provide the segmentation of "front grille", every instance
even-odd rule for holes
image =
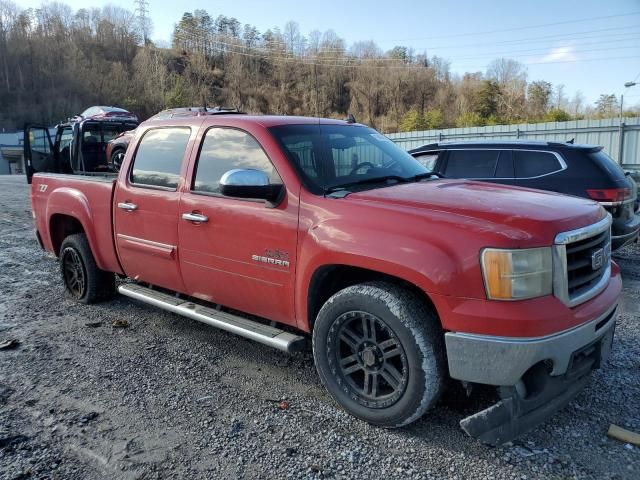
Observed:
[[[567,282],[569,298],[574,298],[585,292],[592,288],[603,276],[609,266],[609,254],[608,247],[610,240],[610,236],[609,229],[592,237],[577,241],[566,245],[567,267]],[[601,251],[602,261],[600,267],[594,268],[593,261],[593,255]]]
[[[610,232],[611,216],[608,216],[595,224],[572,231],[559,234],[556,238],[554,249],[554,294],[566,304],[572,307],[589,300],[606,288],[611,271],[610,263],[611,245],[611,236]]]

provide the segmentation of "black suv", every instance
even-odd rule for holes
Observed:
[[[546,190],[588,198],[599,202],[613,216],[612,233],[612,248],[617,249],[638,239],[640,228],[640,211],[638,207],[638,188],[634,180],[625,173],[620,166],[597,146],[568,143],[519,141],[515,142],[449,142],[424,145],[408,152],[433,171],[447,178],[465,178]]]

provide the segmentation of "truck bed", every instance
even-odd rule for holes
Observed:
[[[113,236],[113,198],[116,176],[110,174],[90,175],[40,173],[34,175],[31,190],[31,201],[39,238],[44,249],[58,256],[61,243],[71,228],[74,234],[79,222],[69,220],[70,216],[79,220],[82,229],[88,238],[98,267],[104,270],[122,273],[116,254]]]

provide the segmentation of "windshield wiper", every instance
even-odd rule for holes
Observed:
[[[444,175],[438,172],[434,171],[430,172],[425,172],[408,178],[407,180],[410,181],[417,181],[435,176],[439,178],[445,178]]]
[[[330,193],[346,189],[350,187],[361,185],[380,183],[386,182],[390,180],[395,180],[395,181],[404,183],[407,182],[412,181],[413,177],[408,178],[397,175],[385,175],[387,176],[374,177],[368,178],[331,186],[325,189],[325,193]]]

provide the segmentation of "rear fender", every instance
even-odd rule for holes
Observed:
[[[98,243],[93,226],[93,218],[88,200],[84,194],[79,190],[68,187],[58,187],[48,197],[46,210],[48,243],[54,248],[54,241],[52,235],[52,220],[55,215],[65,215],[76,219],[82,226],[83,230],[86,235],[97,265],[101,269],[108,270],[106,263],[102,257],[98,248]]]

